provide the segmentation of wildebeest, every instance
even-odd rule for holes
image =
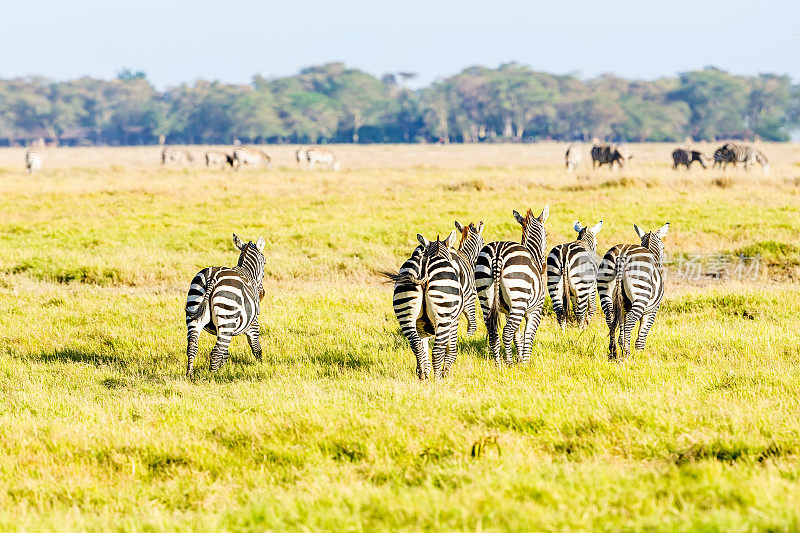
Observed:
[[[594,145],[591,150],[592,163],[593,169],[597,166],[602,166],[608,163],[613,168],[615,162],[621,169],[626,161],[632,159],[633,155],[629,154],[626,148],[620,145],[603,144],[605,145]]]

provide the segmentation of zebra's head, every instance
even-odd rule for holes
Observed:
[[[234,233],[233,240],[236,247],[240,250],[240,254],[237,266],[244,268],[256,283],[259,291],[259,298],[263,298],[264,293],[263,286],[263,278],[264,274],[265,258],[262,252],[265,246],[265,239],[260,236],[254,244],[251,240],[245,243]]]
[[[513,214],[518,223],[522,226],[523,230],[521,244],[535,255],[541,260],[545,257],[546,251],[546,232],[544,224],[549,215],[549,206],[546,205],[541,213],[538,217],[534,215],[530,208],[524,217],[515,210]]]
[[[654,256],[660,266],[664,250],[663,239],[666,235],[669,229],[670,224],[668,221],[658,230],[654,232],[646,232],[639,227],[638,225],[634,224],[634,228],[641,241],[641,246],[648,249]]]
[[[455,221],[455,226],[461,237],[458,247],[459,252],[474,264],[476,262],[479,251],[484,246],[484,241],[482,237],[482,232],[484,224],[481,220],[477,226],[471,222],[468,226],[463,226],[457,221]]]
[[[577,240],[583,243],[586,247],[592,251],[596,251],[597,242],[596,239],[596,235],[601,229],[603,224],[602,220],[593,226],[591,227],[583,227],[579,221],[575,220],[573,224],[574,229],[578,234]]]
[[[424,257],[430,258],[435,257],[439,257],[450,258],[450,248],[453,248],[458,234],[454,229],[446,239],[441,240],[438,235],[435,241],[428,240],[420,234],[417,235],[417,239],[424,248]]]

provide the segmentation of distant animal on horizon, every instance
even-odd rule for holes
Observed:
[[[308,162],[307,154],[308,150],[308,147],[302,146],[296,150],[295,154],[296,156],[296,160],[298,167],[304,167]]]
[[[337,171],[340,169],[340,163],[336,158],[332,151],[326,149],[316,148],[311,148],[306,151],[306,156],[308,163],[308,168],[312,169],[317,165],[324,165],[328,168]]]
[[[687,171],[696,160],[704,169],[707,168],[706,164],[707,158],[703,153],[697,150],[682,148],[677,148],[672,152],[673,166],[673,170],[677,170],[679,165],[684,165]]]
[[[172,147],[163,147],[161,154],[161,163],[163,167],[169,163],[174,163],[182,165],[190,165],[194,163],[194,157],[189,151]]]
[[[31,147],[26,151],[25,156],[25,165],[27,173],[30,174],[37,172],[41,169],[42,165],[42,157],[39,148],[35,147]]]
[[[264,295],[263,282],[265,259],[263,253],[266,239],[259,237],[256,242],[244,242],[234,233],[233,241],[240,253],[236,268],[208,267],[197,273],[191,283],[185,307],[187,330],[187,377],[192,375],[195,361],[198,351],[198,337],[203,329],[216,335],[216,342],[211,352],[210,369],[215,373],[228,358],[228,347],[232,337],[244,333],[247,337],[252,353],[257,360],[261,362],[262,350],[259,339],[260,332],[258,320],[261,300]]]
[[[208,167],[217,166],[221,166],[224,168],[225,165],[233,166],[233,156],[227,153],[219,151],[206,151],[204,155],[207,168]]]
[[[769,171],[769,161],[761,151],[750,145],[729,142],[717,149],[714,154],[714,168],[718,165],[725,170],[729,164],[733,164],[735,168],[739,163],[743,163],[745,170],[749,170],[756,163],[760,164],[765,173]]]
[[[586,151],[584,146],[575,144],[573,144],[568,146],[565,155],[565,165],[567,172],[573,172],[584,160]]]
[[[270,156],[263,151],[255,148],[238,146],[234,149],[233,156],[233,168],[238,171],[241,165],[250,165],[255,167],[262,166],[268,169],[272,167]]]
[[[592,165],[593,169],[597,166],[601,167],[607,164],[613,169],[615,162],[621,170],[627,161],[634,157],[628,151],[626,147],[620,145],[606,144],[594,145],[591,150]]]

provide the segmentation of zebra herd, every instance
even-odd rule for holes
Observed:
[[[214,150],[204,152],[204,159],[206,167],[230,167],[237,171],[243,166],[272,168],[272,158],[264,151],[256,148],[236,146],[231,153]],[[319,148],[300,147],[296,152],[296,158],[299,166],[312,169],[319,166],[334,170],[340,170],[340,163],[331,150]],[[193,165],[195,158],[191,153],[184,149],[172,147],[163,147],[161,154],[161,163],[163,167],[168,164],[187,165]]]
[[[415,355],[417,376],[421,379],[446,377],[456,358],[458,321],[461,313],[467,316],[469,336],[476,332],[475,300],[479,300],[488,335],[488,348],[496,364],[514,365],[514,350],[516,346],[516,362],[524,364],[530,360],[534,337],[541,322],[546,293],[550,296],[559,326],[565,328],[571,304],[578,326],[586,327],[595,313],[597,292],[609,331],[609,359],[618,360],[616,330],[624,359],[630,353],[630,334],[641,320],[635,348],[642,351],[664,294],[662,242],[669,228],[669,221],[655,232],[646,232],[634,225],[641,244],[620,244],[609,249],[598,265],[596,236],[604,222],[585,228],[577,219],[572,225],[578,236],[575,241],[555,246],[547,255],[546,224],[550,208],[546,206],[537,217],[530,208],[524,216],[514,210],[513,216],[523,229],[520,241],[499,241],[483,244],[483,222],[463,226],[456,220],[455,229],[444,239],[429,240],[418,233],[419,244],[397,272],[384,272],[385,276],[394,283],[393,308],[401,330]],[[505,324],[500,331],[500,314],[506,317]]]

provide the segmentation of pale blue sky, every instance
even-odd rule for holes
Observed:
[[[474,64],[493,66],[514,60],[543,71],[561,73],[574,72],[586,77],[609,71],[627,77],[650,79],[712,64],[736,73],[777,72],[800,80],[800,2],[795,0],[748,2],[737,0],[715,1],[583,1],[539,2],[519,0],[381,2],[376,0],[281,2],[236,1],[104,0],[38,0],[31,2],[5,0],[0,17],[0,78],[37,74],[61,80],[86,75],[108,78],[124,67],[144,71],[159,88],[201,78],[246,83],[256,72],[267,76],[291,74],[305,66],[338,60],[378,75],[392,71],[412,71],[420,73],[419,85]]]

